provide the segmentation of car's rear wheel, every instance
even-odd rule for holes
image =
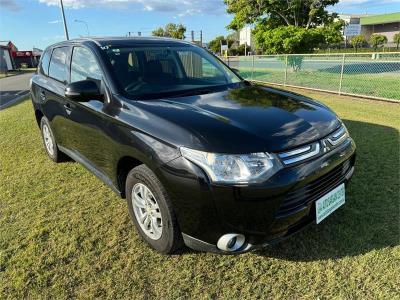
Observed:
[[[58,149],[54,135],[52,131],[48,120],[45,116],[41,118],[40,126],[44,145],[46,152],[50,158],[51,159],[55,162],[60,162],[64,160],[65,160],[66,156]]]
[[[131,170],[127,177],[126,184],[126,194],[130,215],[141,237],[154,249],[162,253],[172,253],[179,249],[182,245],[182,236],[170,200],[166,191],[156,176],[146,165],[141,165]]]

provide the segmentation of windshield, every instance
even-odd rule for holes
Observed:
[[[205,50],[201,48],[189,45],[179,46],[149,46],[127,47],[112,47],[105,50],[110,60],[114,74],[124,94],[129,97],[137,99],[156,98],[167,95],[176,96],[189,94],[192,91],[197,91],[197,94],[211,92],[213,88],[222,87],[226,87],[241,82],[241,79],[216,58]]]

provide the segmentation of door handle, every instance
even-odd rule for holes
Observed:
[[[67,114],[70,115],[72,112],[72,108],[71,104],[67,103],[65,103],[64,106],[65,109]]]
[[[41,100],[43,103],[46,99],[46,95],[44,91],[41,91],[39,94]]]

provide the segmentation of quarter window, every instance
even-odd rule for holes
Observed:
[[[67,65],[68,47],[62,47],[54,49],[51,57],[49,69],[49,76],[59,81],[66,83],[68,78],[68,67]]]
[[[71,82],[86,80],[92,80],[98,82],[100,82],[102,78],[102,74],[98,64],[95,57],[88,49],[81,47],[74,47],[71,62]]]
[[[40,67],[40,73],[47,76],[48,74],[49,65],[50,59],[50,52],[48,49],[43,55],[41,60]]]

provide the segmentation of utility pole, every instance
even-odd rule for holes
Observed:
[[[191,40],[193,44],[194,41],[194,32],[192,29],[191,34]]]
[[[141,37],[141,31],[138,31],[138,36]]]
[[[245,27],[245,56],[247,56],[247,27]]]
[[[203,37],[202,30],[200,30],[200,46],[203,47]]]
[[[69,36],[67,26],[65,15],[64,11],[63,2],[64,1],[60,0],[61,11],[63,20],[64,28],[66,39],[67,40],[69,40]]]

